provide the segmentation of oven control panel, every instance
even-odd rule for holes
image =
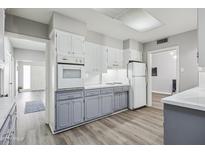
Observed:
[[[84,57],[74,57],[66,56],[58,55],[57,58],[57,62],[60,63],[76,64],[82,64],[83,66],[85,59],[84,61]]]

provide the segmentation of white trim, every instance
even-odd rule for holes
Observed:
[[[32,36],[25,35],[16,33],[9,32],[5,32],[5,36],[7,36],[9,38],[14,38],[25,39],[33,41],[42,42],[47,43],[50,41],[47,39],[45,39]]]
[[[172,50],[176,50],[177,58],[177,62],[176,75],[177,73],[176,78],[177,83],[176,88],[176,93],[180,92],[179,91],[180,74],[179,56],[179,46],[171,46],[173,47],[169,47],[155,50],[149,51],[147,51],[147,70],[148,68],[147,73],[148,71],[147,78],[148,82],[147,91],[147,106],[152,106],[152,81],[151,72],[152,58],[152,54],[157,53],[164,52]]]
[[[152,91],[152,93],[163,94],[167,95],[171,95],[172,94],[168,92],[158,91]]]
[[[15,33],[9,32],[5,32],[5,36],[7,36],[9,38],[14,38],[25,39],[38,42],[46,43],[46,49],[45,51],[47,56],[47,54],[49,53],[49,46],[50,40],[48,39],[40,38],[32,36],[26,35]],[[49,74],[47,72],[49,66],[48,63],[48,59],[46,55],[45,64],[46,80],[45,94],[46,93],[47,93],[49,89],[46,87],[48,87],[48,83],[47,81],[48,77],[47,77]],[[46,116],[45,114],[45,123],[48,123],[48,112],[49,112],[48,110],[49,104],[47,96],[45,99]],[[29,92],[33,91],[31,89],[27,90],[24,90],[23,88],[22,92],[31,91]]]

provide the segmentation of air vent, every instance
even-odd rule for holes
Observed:
[[[167,43],[168,42],[168,38],[164,38],[164,39],[157,40],[157,44]]]

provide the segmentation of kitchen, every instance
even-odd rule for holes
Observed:
[[[176,119],[173,107],[187,107],[192,109],[203,110],[203,104],[196,108],[185,105],[183,106],[172,99],[180,97],[181,92],[198,86],[203,89],[204,87],[204,62],[203,41],[205,32],[203,18],[205,15],[204,9],[102,9],[30,9],[10,8],[8,9],[1,9],[1,23],[3,28],[0,35],[2,40],[1,47],[3,52],[5,42],[11,42],[9,46],[13,46],[14,51],[9,48],[7,43],[8,52],[11,57],[14,52],[14,62],[17,54],[11,38],[15,38],[33,40],[46,43],[45,60],[46,84],[44,93],[45,95],[45,111],[32,113],[34,116],[27,121],[39,122],[34,119],[40,119],[41,123],[36,125],[32,124],[32,129],[27,126],[23,126],[24,121],[17,115],[28,116],[23,114],[24,106],[22,104],[22,109],[18,109],[18,104],[26,100],[18,100],[20,94],[13,92],[8,92],[8,97],[3,93],[4,97],[0,98],[4,104],[2,109],[2,122],[0,132],[2,140],[0,144],[122,144],[205,144],[204,139],[198,137],[192,142],[193,134],[190,140],[180,140],[185,135],[179,130],[180,135],[176,139],[172,134],[178,130],[177,127],[172,128],[173,119]],[[179,47],[179,53],[178,57],[180,62],[178,68],[179,74],[179,93],[163,99],[161,103],[165,104],[163,110],[152,108],[150,81],[149,53],[152,51],[175,46]],[[141,16],[144,20],[137,22],[150,22],[148,27],[132,27],[129,19],[133,17]],[[186,17],[179,15],[176,20],[180,21],[182,16],[186,22],[171,23],[173,22],[166,20],[177,14],[186,14]],[[203,102],[203,90],[201,90],[195,100],[191,100],[192,103]],[[16,83],[14,75],[10,75],[9,81],[10,89],[14,88]],[[0,70],[5,70],[4,57],[5,53],[1,52],[0,57],[2,58]],[[160,22],[158,19],[163,11],[167,14],[167,18]],[[40,139],[36,141],[31,134],[32,130]],[[9,66],[9,70],[15,67],[15,63]],[[162,38],[166,38],[168,42],[163,42]],[[22,133],[24,127],[27,134]],[[198,10],[198,26],[197,23],[197,10]],[[36,17],[41,15],[43,15],[41,19]],[[28,14],[37,14],[34,17]],[[164,34],[168,29],[170,33]],[[154,18],[154,15],[158,15],[158,18]],[[12,57],[8,63],[12,63]],[[155,31],[159,32],[157,37]],[[17,124],[21,123],[22,128]],[[202,128],[200,133],[204,133]],[[124,30],[121,34],[118,32]],[[155,43],[161,41],[161,44]],[[198,73],[198,64],[200,68]],[[112,30],[113,34],[109,34]],[[2,83],[0,87],[4,87]],[[4,71],[1,71],[1,76]],[[41,112],[40,118],[38,117]]]

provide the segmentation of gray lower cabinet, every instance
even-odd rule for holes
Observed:
[[[57,130],[58,130],[70,127],[71,126],[81,123],[84,121],[84,104],[83,99],[76,99],[72,100],[66,100],[58,102],[57,107],[57,124],[56,122]]]
[[[114,96],[114,111],[116,111],[120,110],[120,97],[121,93],[115,93]]]
[[[127,91],[123,92],[119,92],[114,94],[114,111],[117,111],[127,108],[128,104],[128,95]]]
[[[106,95],[101,95],[101,114],[102,116],[110,114],[113,112],[113,94],[108,94]]]
[[[94,119],[100,116],[100,98],[97,94],[97,96],[93,96],[87,97],[85,99],[85,118],[86,122],[88,120]]]
[[[73,114],[72,123],[73,125],[78,124],[84,121],[84,104],[83,99],[76,99],[78,100],[73,100],[72,104],[73,102]]]
[[[124,92],[122,93],[120,99],[121,97],[120,102],[120,108],[123,109],[127,108],[128,106],[128,93],[126,92]]]
[[[72,102],[71,100],[66,100],[62,101],[59,101],[57,104],[56,119],[56,129],[58,130],[66,128],[72,125],[72,115],[73,111]]]

